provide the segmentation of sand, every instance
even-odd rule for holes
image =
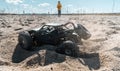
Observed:
[[[0,15],[0,71],[120,71],[120,40],[120,16],[114,15],[64,15],[60,17],[60,18],[55,15]],[[83,25],[90,31],[92,35],[90,39],[86,40],[81,40],[83,41],[83,45],[79,45],[79,55],[83,54],[81,55],[83,56],[75,57],[67,56],[62,54],[56,53],[53,49],[54,47],[49,45],[38,47],[36,47],[40,50],[31,51],[27,51],[21,48],[18,44],[18,32],[26,30],[31,29],[35,27],[39,27],[41,26],[43,22],[50,23],[65,23],[69,21],[71,21],[75,23],[79,23]],[[44,49],[44,48],[48,48],[49,49]]]

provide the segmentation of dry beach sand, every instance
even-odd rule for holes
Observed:
[[[120,71],[120,16],[114,15],[64,15],[60,17],[60,18],[55,15],[9,15],[0,15],[0,71]],[[57,53],[53,50],[52,51],[53,46],[47,46],[37,47],[41,49],[33,51],[27,51],[23,49],[22,50],[18,44],[17,37],[18,39],[18,33],[21,31],[30,29],[41,26],[43,22],[50,23],[54,22],[55,23],[65,23],[69,21],[72,21],[76,23],[79,23],[83,25],[91,32],[92,36],[90,39],[86,40],[83,40],[82,39],[83,43],[82,47],[79,47],[80,50],[79,55],[84,54],[80,57],[72,57],[64,55]],[[48,49],[43,49],[46,48]]]

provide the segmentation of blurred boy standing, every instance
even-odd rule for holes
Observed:
[[[61,15],[61,11],[62,5],[59,0],[57,5],[58,13],[58,17],[62,16]]]

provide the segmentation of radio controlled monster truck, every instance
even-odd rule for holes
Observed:
[[[91,34],[90,33],[83,25],[79,24],[75,24],[71,22],[69,22],[64,24],[60,24],[52,23],[46,24],[41,27],[30,30],[25,30],[27,31],[20,32],[18,37],[19,45],[24,49],[29,50],[33,50],[35,47],[45,45],[50,45],[57,46],[56,51],[64,54],[70,55],[74,55],[74,53],[77,47],[77,43],[81,42],[81,39],[84,39],[85,40],[91,37]]]

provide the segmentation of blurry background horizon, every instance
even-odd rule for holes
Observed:
[[[120,0],[60,0],[58,1],[61,1],[62,7],[62,12],[63,14],[67,14],[76,13],[76,14],[83,13],[120,13]],[[57,9],[56,7],[58,0],[5,0],[0,0],[0,13],[9,13],[24,14],[30,13],[45,14],[55,14],[57,13]]]

